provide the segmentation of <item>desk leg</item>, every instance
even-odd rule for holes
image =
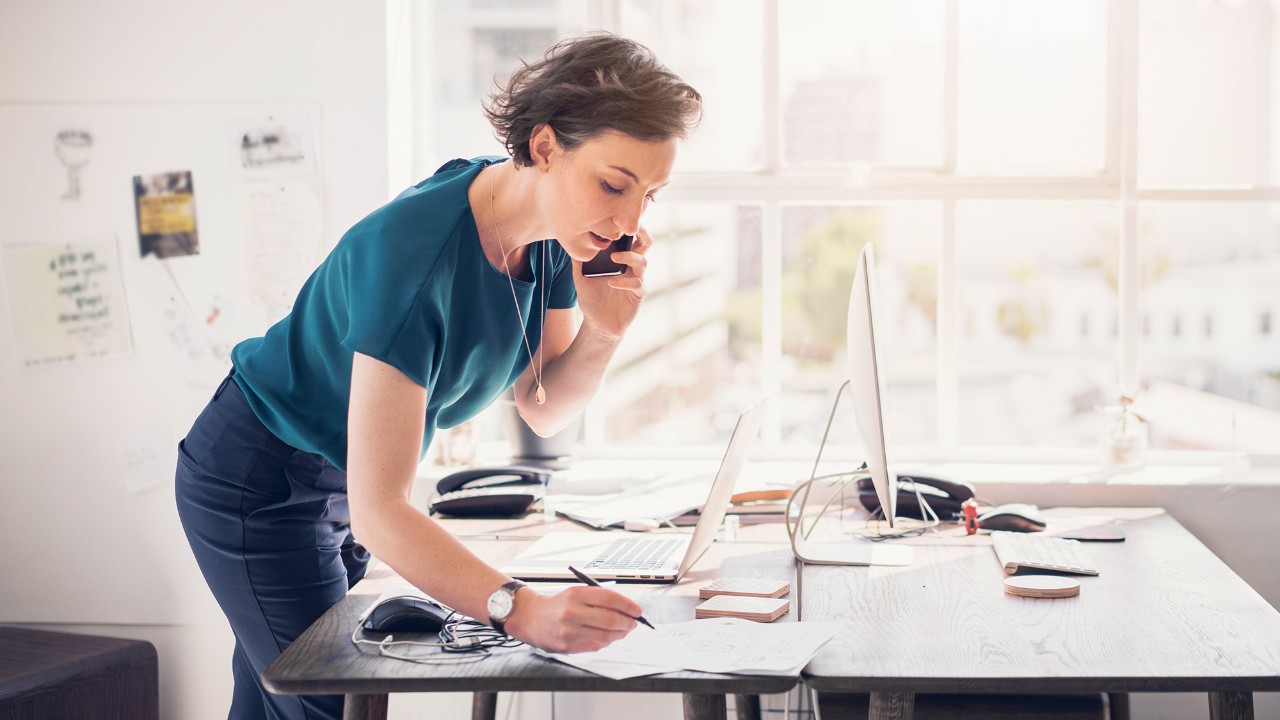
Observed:
[[[347,694],[345,699],[343,716],[344,720],[386,720],[388,709],[388,696],[384,694]]]
[[[1210,692],[1209,696],[1210,720],[1253,720],[1254,716],[1252,692]]]
[[[868,713],[868,720],[912,720],[914,712],[914,693],[906,692],[871,692]]]
[[[738,694],[734,694],[734,700],[737,720],[761,720],[760,695]]]
[[[803,601],[803,582],[804,562],[797,557],[794,561],[795,569],[796,602],[794,603],[795,617],[796,622],[802,621]]]
[[[473,692],[472,716],[472,720],[495,720],[496,714],[498,693],[494,692]]]
[[[727,712],[727,704],[724,694],[683,694],[683,710],[684,720],[725,720]]]

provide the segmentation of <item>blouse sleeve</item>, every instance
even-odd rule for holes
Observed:
[[[344,239],[345,250],[339,267],[342,273],[347,327],[341,343],[347,348],[392,365],[422,387],[429,387],[443,325],[429,294],[431,272],[396,261],[386,243],[380,242],[376,232]]]

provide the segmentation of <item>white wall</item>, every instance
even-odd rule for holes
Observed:
[[[209,395],[224,369],[170,368],[171,357],[135,336],[132,356],[23,370],[16,357],[8,294],[0,290],[0,478],[7,520],[1,525],[0,622],[149,640],[160,652],[161,717],[200,720],[224,717],[229,704],[231,635],[197,571],[174,513],[171,469],[156,487],[128,493],[117,442],[130,430],[158,419],[176,441],[195,418],[189,395]],[[134,0],[106,3],[70,0],[0,3],[0,118],[39,117],[42,108],[66,109],[85,118],[106,107],[113,119],[133,113],[144,124],[156,108],[191,117],[227,110],[307,106],[318,110],[319,193],[323,209],[319,253],[325,252],[348,226],[387,199],[385,10],[382,2]],[[82,173],[85,194],[98,190],[114,196],[101,203],[64,204],[66,211],[35,218],[10,195],[0,198],[0,245],[65,242],[105,231],[117,235],[125,277],[138,262],[130,196],[131,171],[109,176],[101,154]],[[222,217],[199,217],[203,257],[186,263],[196,269],[227,247],[238,248],[237,227]],[[37,183],[55,160],[52,131],[46,148],[36,148],[41,166],[7,162],[0,170],[0,187]],[[218,207],[224,189],[195,175],[197,208]],[[142,157],[192,129],[182,127],[124,149]],[[190,169],[164,165],[135,168],[140,173]],[[95,215],[93,209],[110,205],[112,212]],[[200,138],[196,142],[218,143],[223,137]],[[11,139],[16,127],[0,128]]]

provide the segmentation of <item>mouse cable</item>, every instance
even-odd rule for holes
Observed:
[[[450,653],[485,651],[496,648],[512,648],[522,646],[523,642],[484,623],[453,611],[439,633],[441,639],[445,641],[443,650]]]
[[[359,638],[362,629],[358,624],[351,636],[351,641],[355,646],[370,645],[377,647],[381,656],[427,665],[469,663],[485,659],[490,653],[488,649],[480,647],[478,642],[467,637],[465,647],[459,642],[432,642],[395,640],[393,635],[388,635],[380,641]],[[449,653],[449,647],[454,646],[453,653],[467,652],[467,655],[452,655],[434,654],[430,655],[395,652],[394,647],[420,647],[439,648]]]

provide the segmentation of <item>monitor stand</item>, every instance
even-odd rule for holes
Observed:
[[[819,447],[810,479],[793,492],[792,503],[797,495],[802,495],[793,525],[791,501],[787,506],[788,532],[793,554],[798,562],[809,564],[832,565],[888,566],[903,566],[912,564],[914,552],[910,546],[878,542],[850,540],[839,540],[831,542],[810,542],[807,538],[813,529],[812,524],[808,531],[804,530],[805,508],[807,504],[811,487],[817,479],[817,471],[841,398],[851,383],[846,380],[837,391],[829,418]],[[846,479],[846,483],[851,482],[856,478],[856,474]]]

